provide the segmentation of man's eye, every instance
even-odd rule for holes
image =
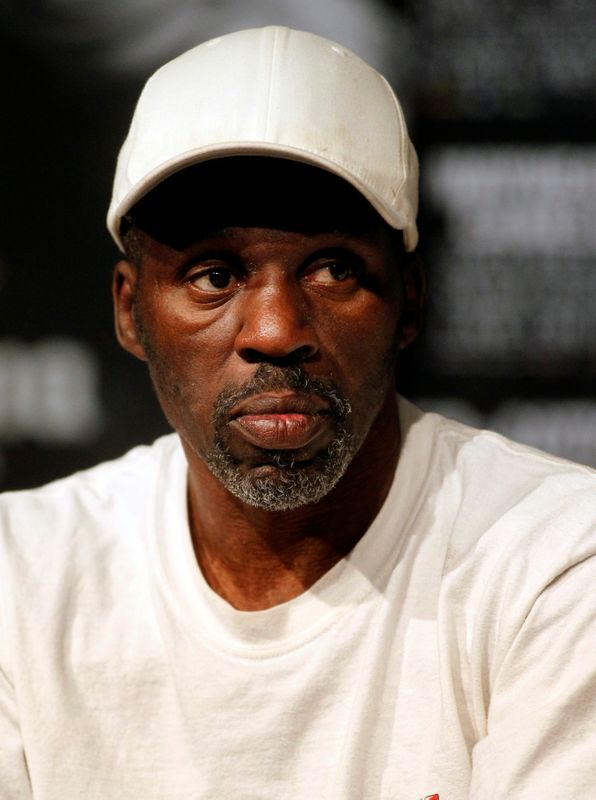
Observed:
[[[233,273],[229,268],[223,267],[213,267],[204,270],[191,277],[190,282],[197,288],[206,292],[215,292],[235,287],[237,281]]]
[[[354,265],[346,261],[333,259],[318,261],[312,268],[308,275],[308,279],[314,283],[330,285],[347,281],[351,278],[355,277],[357,271]]]

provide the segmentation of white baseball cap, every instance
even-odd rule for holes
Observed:
[[[147,81],[136,107],[131,126],[119,156],[108,217],[108,228],[121,250],[120,223],[132,206],[170,175],[198,162],[229,156],[248,155],[271,156],[306,163],[331,172],[354,186],[390,226],[403,231],[405,247],[411,252],[417,245],[418,161],[408,134],[401,106],[386,79],[352,52],[333,42],[313,34],[275,26],[236,32],[201,44],[163,66]]]

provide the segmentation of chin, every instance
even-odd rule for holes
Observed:
[[[352,436],[346,431],[341,431],[321,454],[307,462],[293,461],[292,451],[279,451],[269,456],[270,463],[247,468],[234,460],[221,440],[216,441],[214,449],[204,460],[211,472],[233,496],[250,506],[268,511],[288,511],[319,502],[332,490],[347,470],[358,448]]]

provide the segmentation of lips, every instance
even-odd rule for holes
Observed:
[[[288,450],[298,450],[312,444],[319,438],[325,438],[331,429],[331,419],[328,404],[321,398],[315,395],[304,395],[291,392],[276,392],[257,395],[242,402],[231,409],[229,426],[234,433],[238,434],[248,443],[263,449]]]

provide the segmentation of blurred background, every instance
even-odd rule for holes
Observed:
[[[399,386],[421,405],[596,467],[596,47],[596,7],[591,0],[530,0],[526,2],[473,0],[147,0],[0,0],[1,121],[0,139],[0,486],[5,489],[33,486],[116,455],[167,430],[142,365],[120,351],[113,336],[109,290],[111,269],[118,254],[103,226],[116,156],[143,81],[161,63],[200,41],[243,27],[283,24],[326,35],[349,47],[385,73],[402,98],[422,165],[421,251],[428,267],[431,297],[424,336],[404,357]]]

